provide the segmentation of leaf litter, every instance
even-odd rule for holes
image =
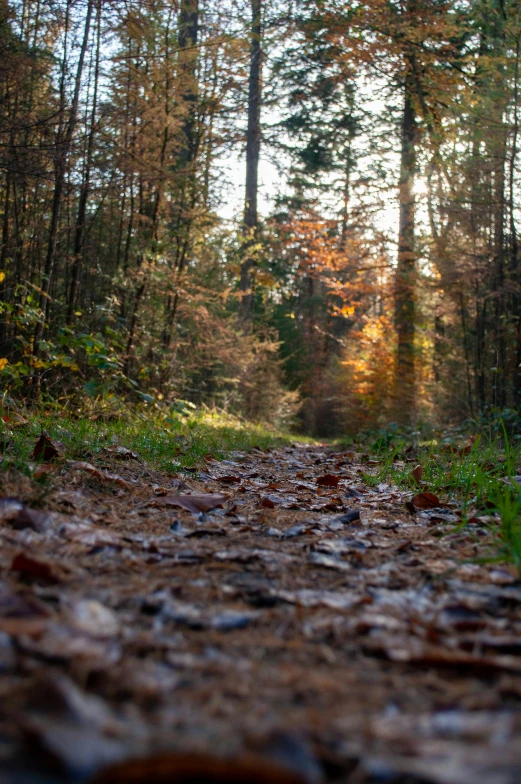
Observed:
[[[153,471],[123,447],[104,450],[100,465],[68,460],[49,476],[46,498],[13,495],[0,499],[0,633],[2,769],[7,784],[39,782],[42,769],[52,770],[60,782],[256,781],[265,784],[326,781],[375,782],[515,784],[521,767],[521,585],[510,566],[485,562],[497,539],[496,518],[476,516],[462,529],[458,508],[426,490],[414,496],[386,484],[373,489],[362,483],[371,461],[361,455],[302,445],[235,455],[233,461],[207,462],[208,469],[185,478]],[[37,458],[50,461],[64,454],[54,455],[41,453]]]

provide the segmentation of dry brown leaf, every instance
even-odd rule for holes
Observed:
[[[49,462],[57,458],[63,457],[64,453],[64,446],[61,442],[53,440],[46,431],[42,431],[42,434],[36,443],[31,457],[36,460],[41,459],[46,462]]]
[[[180,494],[176,495],[164,496],[154,499],[154,504],[158,506],[163,505],[181,508],[193,513],[207,512],[214,508],[223,507],[227,497],[220,494]]]
[[[224,758],[202,754],[178,753],[171,753],[114,765],[95,777],[92,784],[184,784],[309,784],[309,778],[302,773],[287,768],[272,760],[257,754],[245,753],[233,758]]]
[[[143,462],[142,461],[138,454],[125,447],[116,445],[104,448],[103,452],[112,457],[122,460],[135,460],[139,462]]]
[[[120,632],[120,625],[117,617],[113,611],[95,600],[85,599],[80,599],[65,608],[65,615],[68,620],[78,631],[86,633],[94,637],[106,638],[115,636]]]
[[[88,462],[80,461],[74,461],[70,460],[66,462],[70,467],[76,470],[83,470],[101,481],[114,483],[127,489],[133,489],[133,485],[121,477],[117,475],[103,471]]]
[[[337,487],[341,478],[340,476],[330,474],[326,474],[321,476],[317,477],[316,482],[318,485],[328,487]]]
[[[9,569],[13,572],[18,572],[26,576],[44,581],[50,583],[57,583],[61,582],[62,578],[58,573],[54,566],[46,561],[37,559],[30,556],[25,555],[25,553],[18,553],[14,558]]]
[[[13,413],[9,415],[3,415],[1,418],[4,423],[10,428],[15,428],[28,426],[30,424],[28,420],[24,417],[17,413]]]
[[[431,509],[440,506],[440,500],[435,494],[428,492],[423,492],[413,497],[412,502],[415,508],[422,509]]]
[[[32,474],[35,479],[38,479],[51,474],[55,473],[59,467],[50,463],[45,463],[37,465],[31,464],[34,466],[33,469]]]
[[[411,476],[416,482],[420,482],[422,478],[423,474],[423,468],[421,465],[417,465],[411,472]]]

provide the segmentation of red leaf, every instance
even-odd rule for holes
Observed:
[[[340,481],[340,477],[335,475],[330,474],[326,474],[317,478],[316,483],[319,485],[329,487],[337,487]]]
[[[114,765],[95,777],[93,784],[169,784],[174,781],[183,784],[202,782],[209,784],[282,784],[305,784],[310,778],[297,770],[285,767],[276,761],[256,754],[246,752],[235,758],[225,758],[201,754],[171,753],[143,759],[125,762]]]
[[[429,509],[434,508],[440,506],[440,501],[438,497],[434,494],[429,492],[423,492],[413,497],[412,503],[416,508],[423,509]]]
[[[11,565],[11,571],[16,571],[28,576],[46,581],[50,583],[59,583],[60,579],[54,571],[51,565],[47,562],[38,560],[29,556],[27,556],[23,553],[19,553],[14,558]]]

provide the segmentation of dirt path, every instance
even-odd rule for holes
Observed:
[[[361,484],[361,456],[296,445],[266,453],[239,454],[185,479],[162,476],[120,450],[90,464],[66,464],[53,479],[54,487],[42,515],[1,499],[0,596],[0,782],[5,783],[76,781],[98,774],[96,781],[240,781],[274,783],[334,781],[361,784],[369,782],[508,784],[521,781],[521,589],[514,573],[504,567],[471,563],[484,549],[487,532],[478,525],[446,536],[457,519],[448,508],[410,514],[404,503],[411,496],[381,485],[376,491]],[[149,757],[141,766],[106,772],[109,764],[133,757]],[[221,768],[203,755],[223,757]]]

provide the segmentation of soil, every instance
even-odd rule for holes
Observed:
[[[2,784],[101,782],[309,782],[401,782],[411,784],[512,784],[521,780],[521,584],[510,566],[482,560],[493,548],[491,521],[479,517],[462,529],[456,504],[444,503],[423,510],[410,504],[413,495],[384,484],[372,489],[363,482],[373,462],[363,455],[298,444],[265,452],[240,453],[190,474],[168,475],[153,470],[124,448],[108,450],[90,463],[73,462],[57,452],[46,492],[35,498],[34,486],[11,471],[3,471],[0,488],[0,777]]]

